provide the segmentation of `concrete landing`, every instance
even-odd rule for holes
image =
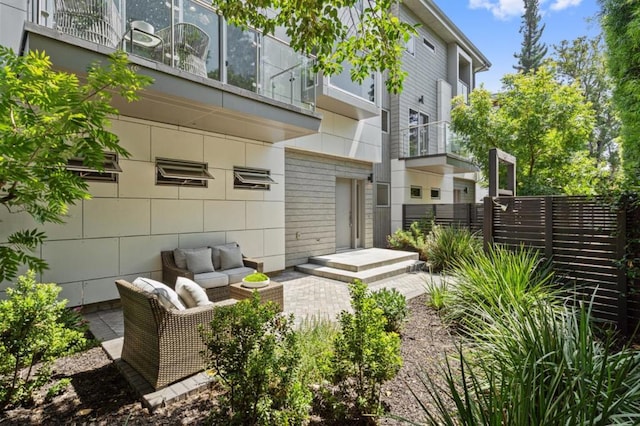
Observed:
[[[371,283],[402,274],[422,269],[424,262],[418,260],[418,253],[375,248],[371,248],[309,258],[309,263],[296,266],[296,270],[308,274],[345,282],[351,282],[356,278],[366,283]]]

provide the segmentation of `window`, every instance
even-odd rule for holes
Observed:
[[[415,56],[415,40],[413,36],[411,36],[409,40],[406,42],[405,47],[406,52],[413,56]]]
[[[440,200],[440,188],[431,188],[430,193],[431,200],[432,199]]]
[[[410,192],[411,198],[416,198],[421,199],[422,197],[422,187],[420,186],[411,186],[410,188]]]
[[[156,185],[171,185],[197,187],[208,187],[208,180],[215,178],[208,172],[208,166],[206,163],[160,158],[156,158]]]
[[[386,109],[381,109],[381,129],[383,133],[388,133],[390,125],[389,120],[389,113]]]
[[[429,117],[425,114],[409,108],[409,146],[408,152],[410,157],[425,155],[429,154],[428,144],[429,140],[429,130],[428,126],[429,122]]]
[[[97,168],[88,166],[85,162],[83,158],[72,158],[68,160],[66,168],[68,170],[88,181],[117,182],[118,180],[118,174],[123,172],[118,163],[118,156],[114,153],[105,153],[102,168],[102,170],[98,170]]]
[[[387,207],[390,205],[389,200],[389,195],[390,185],[387,183],[376,183],[376,207]]]
[[[270,190],[270,184],[277,184],[270,176],[270,170],[252,168],[234,167],[234,189],[268,190]]]
[[[430,50],[434,52],[435,52],[435,45],[425,38],[423,40],[423,44]]]

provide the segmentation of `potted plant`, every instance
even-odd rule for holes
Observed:
[[[256,272],[245,276],[242,280],[242,286],[248,288],[262,288],[267,286],[270,282],[270,278],[266,275],[262,273]]]

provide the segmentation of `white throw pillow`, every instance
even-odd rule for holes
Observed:
[[[167,309],[185,310],[186,308],[184,304],[180,300],[177,293],[172,289],[163,283],[148,278],[138,277],[131,283],[135,286],[146,292],[156,295],[160,303]]]
[[[188,308],[199,306],[205,306],[213,304],[208,298],[205,290],[199,285],[193,281],[185,277],[178,277],[176,281],[176,292],[185,303]]]

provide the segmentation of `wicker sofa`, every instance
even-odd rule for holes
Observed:
[[[186,277],[194,281],[204,288],[210,300],[216,302],[230,298],[229,289],[229,285],[239,282],[247,275],[256,271],[263,272],[263,262],[240,255],[242,266],[238,265],[237,266],[226,270],[221,263],[220,256],[220,251],[229,248],[240,250],[237,242],[210,247],[212,255],[212,264],[214,271],[199,273],[194,272],[185,267],[177,264],[176,259],[177,250],[186,250],[184,249],[177,249],[170,251],[162,251],[161,254],[163,274],[163,282],[174,289],[177,277],[182,276]],[[199,250],[205,247],[197,249],[186,249],[187,250]]]
[[[158,389],[203,370],[205,363],[200,353],[205,347],[198,330],[198,324],[208,324],[213,318],[215,307],[236,302],[234,300],[182,310],[171,310],[162,305],[157,296],[146,292],[124,280],[117,280],[116,285],[120,296],[124,322],[124,339],[121,359],[126,362],[156,389]]]

